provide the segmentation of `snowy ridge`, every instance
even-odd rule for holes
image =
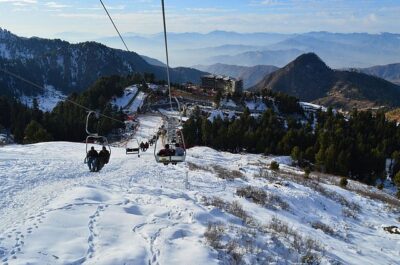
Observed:
[[[124,93],[122,97],[116,98],[114,99],[113,104],[119,108],[123,108],[127,107],[128,104],[137,93],[138,92],[138,88],[135,84],[124,89]]]
[[[151,149],[140,157],[126,156],[124,148],[113,148],[110,163],[99,173],[90,173],[83,163],[85,145],[78,143],[55,142],[23,146],[12,145],[1,148],[0,159],[0,261],[9,264],[232,264],[232,253],[240,254],[242,264],[292,264],[300,262],[306,253],[303,245],[298,253],[291,236],[298,235],[298,242],[310,237],[320,248],[319,263],[327,264],[397,264],[400,246],[399,235],[389,234],[382,229],[382,225],[398,225],[396,212],[382,202],[368,199],[353,192],[328,183],[313,184],[304,180],[299,170],[290,166],[291,160],[287,157],[266,157],[258,155],[245,155],[225,153],[202,147],[188,149],[187,163],[171,166],[156,164]],[[158,128],[162,118],[154,116],[139,116],[141,126],[137,135],[146,138],[153,134],[152,128]],[[268,194],[268,204],[260,205],[250,198],[239,195],[238,190],[248,187],[255,187]],[[205,237],[209,224],[217,224],[224,230],[218,244],[213,247],[210,243],[210,233]],[[273,160],[281,162],[281,172],[276,174],[265,168]],[[244,221],[238,212],[231,211],[236,200],[249,217]],[[289,224],[288,236],[277,230],[279,222]],[[233,181],[225,180],[222,176],[237,176]],[[212,203],[213,198],[218,198],[225,203]]]
[[[20,98],[21,102],[25,104],[30,107],[34,106],[33,105],[33,99],[36,98],[38,102],[39,106],[39,108],[43,111],[52,111],[58,103],[58,102],[63,101],[66,97],[63,93],[58,90],[56,90],[53,86],[49,85],[45,85],[45,90],[44,94],[35,97],[21,96]]]

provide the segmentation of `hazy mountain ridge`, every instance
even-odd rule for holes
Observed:
[[[19,37],[6,30],[0,30],[0,66],[5,68],[30,80],[42,86],[50,85],[66,94],[75,91],[80,91],[84,90],[101,76],[114,75],[125,75],[137,72],[143,73],[144,72],[153,73],[157,79],[166,80],[166,72],[164,67],[152,65],[146,62],[141,56],[134,52],[129,52],[110,48],[102,44],[94,42],[87,42],[76,44],[71,44],[65,41],[43,39],[34,37],[28,38]],[[39,89],[15,80],[14,78],[2,74],[0,77],[0,93],[12,96],[31,95],[35,95],[42,92]],[[190,81],[196,83],[200,83],[200,78],[204,73],[195,69],[183,68],[176,70],[171,68],[171,80],[174,82],[183,82]]]
[[[395,64],[381,65],[375,66],[368,68],[354,69],[357,71],[359,71],[363,73],[376,76],[387,80],[393,83],[400,85],[400,62]]]
[[[236,65],[218,64],[212,65],[198,65],[193,67],[202,71],[209,72],[214,74],[225,75],[237,78],[242,79],[244,83],[244,88],[248,88],[254,86],[263,79],[266,75],[271,73],[279,69],[278,67],[271,65],[259,65],[251,67],[241,66]]]
[[[283,92],[297,97],[301,100],[308,101],[313,101],[328,106],[332,106],[337,108],[350,109],[354,107],[363,108],[377,107],[383,105],[393,107],[400,105],[400,87],[383,79],[365,74],[352,71],[344,71],[334,70],[330,68],[314,53],[308,53],[300,56],[295,60],[284,67],[268,75],[258,84],[251,89],[259,90],[266,89]]]
[[[358,33],[345,33],[313,32],[298,34],[252,33],[243,33],[219,31],[215,31],[206,34],[194,33],[169,33],[171,64],[187,66],[197,64],[211,64],[220,63],[252,66],[261,64],[266,65],[275,65],[281,67],[293,60],[302,53],[313,52],[317,54],[332,68],[356,67],[368,67],[378,64],[385,64],[396,63],[400,61],[400,34],[382,33],[378,34]],[[161,34],[136,36],[138,35],[127,34],[127,42],[137,51],[142,54],[148,54],[158,59],[163,59],[163,40]],[[270,53],[277,50],[288,51],[282,60],[282,54],[272,57],[272,61],[261,61],[254,58],[257,53]],[[117,37],[99,39],[105,43],[121,47]],[[289,52],[296,49],[302,52],[294,55]]]

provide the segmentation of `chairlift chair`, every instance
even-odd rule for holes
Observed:
[[[157,146],[159,138],[157,137],[156,141],[155,142],[154,153],[155,159],[157,163],[162,163],[165,165],[171,164],[175,165],[179,163],[185,162],[186,156],[186,148],[184,140],[182,131],[180,130],[176,130],[174,131],[177,137],[173,138],[169,138],[167,134],[167,144],[169,144],[170,148],[174,148],[176,143],[179,143],[179,145],[183,150],[184,152],[182,156],[175,155],[167,156],[160,156],[158,150]]]
[[[99,114],[93,111],[89,111],[86,120],[86,132],[88,135],[86,138],[85,142],[86,144],[86,156],[84,160],[84,163],[87,164],[88,155],[89,151],[89,145],[94,144],[99,144],[103,146],[106,146],[111,156],[111,147],[108,141],[107,137],[96,134],[98,133],[93,133],[89,131],[89,120],[91,115],[95,115],[98,119]]]
[[[139,141],[136,139],[132,139],[130,142],[135,142],[137,146],[138,147],[133,147],[133,146],[128,144],[130,143],[128,142],[126,146],[126,153],[127,155],[132,154],[137,154],[139,158],[140,156],[140,148]]]

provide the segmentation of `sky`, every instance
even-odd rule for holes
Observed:
[[[167,18],[168,32],[199,32],[204,33],[216,30],[243,32],[263,32],[300,33],[314,31],[347,32],[363,32],[374,33],[385,32],[400,33],[400,0],[165,0]],[[65,39],[78,38],[93,39],[108,36],[114,36],[115,32],[99,2],[95,0],[63,0],[53,1],[31,0],[0,0],[0,27],[22,36],[36,36],[48,38],[60,37]],[[141,34],[154,34],[162,31],[161,5],[159,0],[103,0],[121,32],[125,33],[129,32]]]

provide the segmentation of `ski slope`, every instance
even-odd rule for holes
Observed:
[[[204,202],[204,197],[218,197],[229,202],[238,201],[246,212],[260,223],[267,223],[274,217],[286,222],[300,234],[311,237],[323,246],[320,263],[328,264],[399,264],[400,250],[400,237],[383,231],[382,225],[399,225],[396,212],[381,202],[371,200],[333,185],[323,184],[324,188],[340,195],[362,207],[356,219],[342,216],[342,205],[305,186],[289,180],[275,182],[254,177],[262,166],[268,164],[274,159],[281,163],[281,170],[299,175],[299,170],[283,164],[291,163],[288,157],[273,158],[256,155],[229,154],[202,147],[188,149],[187,163],[171,166],[156,164],[151,149],[139,157],[125,155],[124,148],[113,148],[110,162],[100,173],[90,173],[83,163],[85,144],[64,142],[53,142],[30,145],[11,145],[0,148],[0,264],[230,264],[231,260],[226,252],[214,249],[206,241],[204,234],[210,222],[217,222],[226,226],[222,241],[234,238],[240,246],[250,240],[255,248],[240,248],[243,254],[242,264],[294,264],[299,262],[299,257],[289,246],[284,237],[276,238],[269,233],[264,233],[249,227],[232,214]],[[271,208],[258,205],[250,200],[236,195],[236,190],[247,185],[255,186],[281,197],[288,205],[289,209]],[[163,120],[156,116],[140,116],[139,136],[145,138],[152,128],[158,128]],[[219,172],[204,169],[217,165],[227,170],[240,170],[245,178],[229,181],[216,177]],[[309,224],[317,220],[329,225],[336,232],[333,237],[320,230],[312,228]],[[199,168],[189,168],[189,163],[197,164]],[[248,233],[248,237],[244,238],[243,233]]]

